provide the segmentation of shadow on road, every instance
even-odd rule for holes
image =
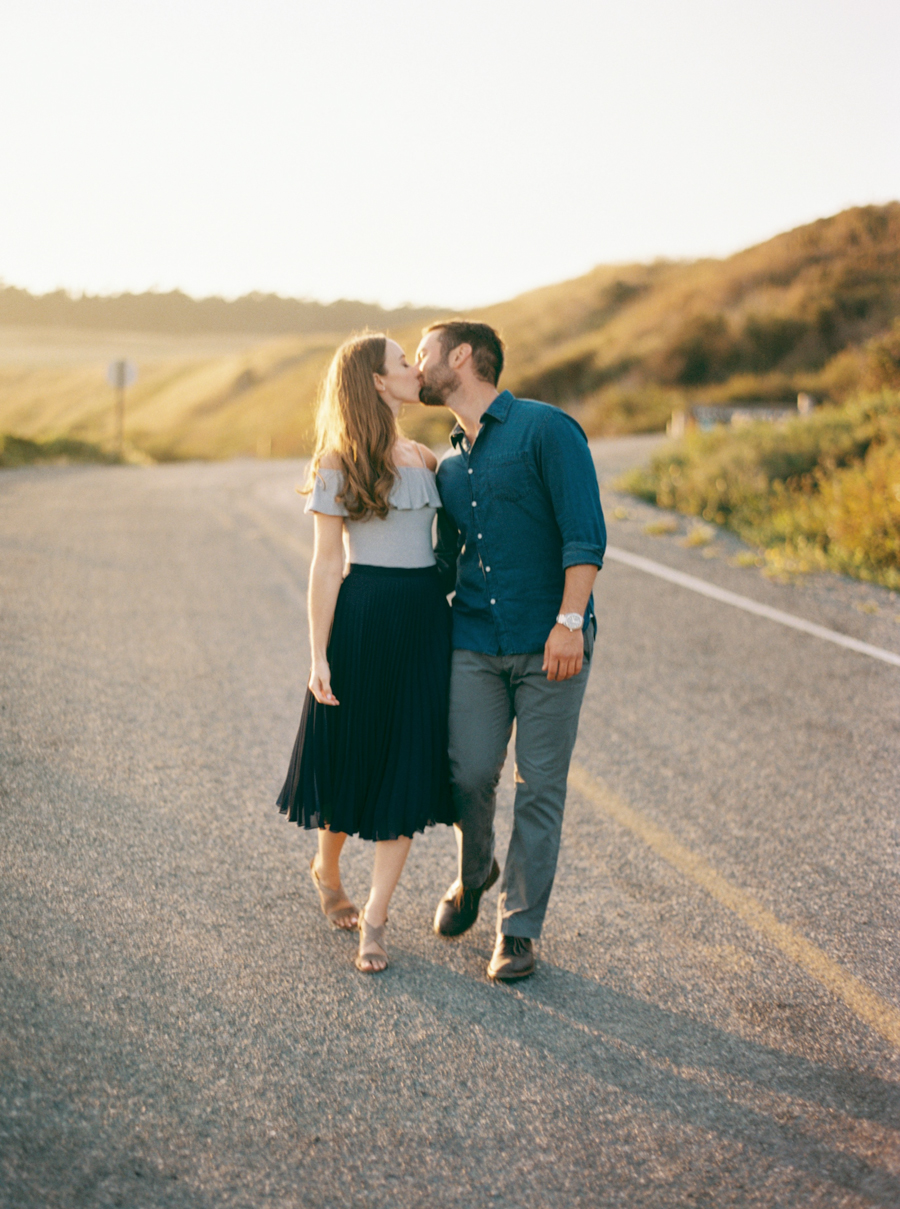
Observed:
[[[835,1114],[894,1129],[900,1117],[900,1087],[876,1076],[824,1064],[760,1044],[614,990],[544,962],[534,978],[512,988],[478,983],[441,965],[404,954],[403,992],[447,1018],[448,1026],[473,1024],[473,999],[482,1000],[475,1014],[479,1028],[495,1033],[499,1041],[515,1041],[577,1075],[595,1080],[598,1090],[612,1088],[644,1101],[654,1112],[720,1136],[820,1179],[824,1174],[838,1186],[858,1192],[891,1209],[900,1203],[900,1181],[892,1173],[851,1153],[850,1124]],[[384,982],[374,989],[375,997],[395,995],[397,989]]]

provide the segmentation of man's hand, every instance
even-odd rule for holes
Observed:
[[[326,660],[318,660],[313,663],[309,681],[309,688],[319,704],[335,706],[339,704],[331,689],[330,674],[330,668]]]
[[[582,670],[584,651],[584,638],[582,629],[572,632],[558,622],[552,629],[545,645],[542,669],[547,672],[547,680],[561,681],[574,677]]]

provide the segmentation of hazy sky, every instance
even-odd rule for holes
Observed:
[[[30,0],[7,2],[0,19],[0,280],[42,291],[60,286],[94,292],[180,287],[194,294],[274,291],[295,296],[478,305],[583,272],[599,262],[724,254],[848,205],[900,198],[900,103],[897,92],[900,4],[893,0],[557,0],[554,5],[527,0],[321,0]]]

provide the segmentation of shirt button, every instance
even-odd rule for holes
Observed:
[[[491,605],[495,605],[496,603],[496,602],[495,598],[491,598],[491,602],[490,600]]]
[[[480,532],[478,535],[477,533],[477,537],[480,541],[482,539],[482,535]]]
[[[477,503],[474,501],[472,501],[472,508],[477,507]]]
[[[488,565],[485,569],[486,572],[490,572],[491,568]]]
[[[468,469],[468,474],[473,474],[473,469],[471,468]]]

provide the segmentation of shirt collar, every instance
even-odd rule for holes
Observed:
[[[489,418],[502,423],[507,419],[514,397],[510,390],[505,390],[496,397],[488,408],[483,414],[482,421]],[[450,441],[455,448],[459,448],[465,434],[463,428],[457,422],[450,434]]]

